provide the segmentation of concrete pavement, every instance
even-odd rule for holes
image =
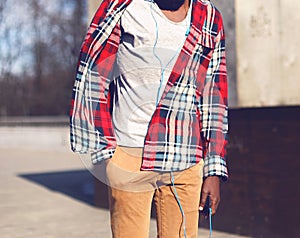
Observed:
[[[79,158],[70,151],[63,138],[61,145],[49,146],[39,146],[39,143],[45,144],[45,138],[40,136],[50,130],[37,129],[33,130],[27,128],[22,131],[21,141],[18,141],[17,128],[14,133],[8,129],[0,128],[0,166],[1,170],[0,175],[0,237],[5,238],[17,238],[21,237],[42,238],[53,238],[68,237],[79,238],[83,237],[88,238],[111,238],[109,222],[109,213],[106,207],[96,208],[93,204],[93,178]],[[214,231],[213,238],[243,238],[240,236]],[[52,127],[52,137],[56,133],[67,137],[68,128],[58,128],[54,134]],[[156,237],[156,229],[155,221],[151,220],[150,238]],[[208,231],[204,229],[199,229],[199,237],[208,237]],[[30,130],[31,134],[26,135],[26,130]],[[6,140],[9,144],[5,145]]]

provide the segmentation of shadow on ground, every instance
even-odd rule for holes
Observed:
[[[100,190],[103,195],[99,201],[99,195],[95,204],[95,193],[94,178],[92,174],[87,170],[75,170],[73,171],[51,172],[47,173],[25,174],[20,174],[19,177],[23,178],[29,181],[43,186],[53,191],[58,192],[79,201],[87,204],[91,206],[95,206],[103,208],[108,209],[107,190],[107,186],[101,183],[97,186],[101,186]]]

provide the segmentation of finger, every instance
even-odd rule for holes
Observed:
[[[216,212],[216,210],[217,204],[216,206],[216,201],[212,199],[211,204],[211,208],[212,214],[213,216]]]
[[[200,205],[199,210],[202,211],[204,210],[204,205],[205,207],[206,200],[208,196],[208,193],[204,192],[202,192],[201,197]]]
[[[211,203],[212,215],[214,215],[217,211],[220,200],[220,199],[212,195],[211,196]]]

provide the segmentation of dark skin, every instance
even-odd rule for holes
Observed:
[[[166,0],[168,1],[164,0],[154,0],[154,2],[158,5],[161,10],[177,11],[180,7],[184,4],[185,0]]]
[[[164,15],[170,20],[174,22],[180,22],[185,19],[186,16],[189,8],[189,0],[154,0],[154,1],[158,6],[161,10]]]
[[[218,206],[220,202],[220,178],[217,176],[209,176],[204,180],[201,191],[201,197],[200,201],[199,210],[202,211],[204,207],[207,197],[209,196],[210,198],[212,213],[213,216],[216,213]]]
[[[206,200],[208,196],[210,197],[212,213],[213,215],[216,213],[218,206],[220,202],[220,178],[217,176],[210,176],[204,179],[201,191],[201,197],[199,205],[199,210],[202,211],[204,207]],[[170,20],[175,22],[179,22],[185,19],[189,6],[190,0],[154,0],[166,17]]]

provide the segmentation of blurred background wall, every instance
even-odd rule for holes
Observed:
[[[300,17],[297,13],[300,9],[300,4],[295,0],[274,0],[270,1],[258,0],[245,1],[235,0],[236,24],[237,60],[237,79],[238,107],[251,107],[293,105],[300,105],[300,82],[299,78],[300,64],[299,58],[300,52],[298,45],[299,34],[294,30],[300,21]]]

